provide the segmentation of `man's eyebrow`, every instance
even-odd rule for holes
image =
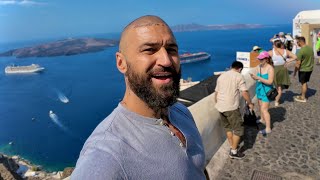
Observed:
[[[173,43],[169,43],[165,46],[169,47],[178,48],[178,47],[177,43],[171,42]]]
[[[150,47],[161,46],[161,43],[155,42],[147,42],[143,44],[139,47],[143,47],[148,46]],[[176,43],[172,42],[165,45],[167,47],[178,48],[178,45]]]
[[[140,45],[140,47],[149,46],[153,47],[156,46],[160,46],[161,44],[162,43],[154,42],[145,42],[147,43],[142,43],[144,44]]]

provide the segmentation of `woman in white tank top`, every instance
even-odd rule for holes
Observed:
[[[297,59],[296,55],[289,51],[283,48],[282,43],[280,40],[275,40],[273,44],[273,49],[269,51],[269,53],[272,58],[274,65],[274,72],[275,76],[274,79],[274,83],[278,91],[278,95],[275,100],[275,106],[278,106],[282,93],[283,88],[287,89],[290,85],[291,84],[289,74],[287,69],[287,65],[293,61]]]

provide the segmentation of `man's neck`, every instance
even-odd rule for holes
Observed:
[[[145,117],[154,118],[161,118],[161,114],[166,114],[167,112],[168,108],[162,110],[162,112],[158,112],[158,114],[153,110],[142,100],[134,93],[130,90],[126,90],[125,96],[121,102],[121,104],[129,110],[138,114]],[[164,112],[165,110],[166,112]]]
[[[231,68],[232,71],[240,73],[239,70],[235,69],[236,68]]]

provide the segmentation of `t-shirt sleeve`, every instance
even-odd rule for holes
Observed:
[[[243,76],[242,75],[238,77],[240,77],[239,80],[239,84],[238,82],[239,86],[238,89],[241,91],[245,91],[249,90],[247,89],[245,81]]]
[[[297,55],[297,61],[301,61],[302,60],[302,56],[303,52],[302,54],[303,50],[304,52],[303,48],[301,48]]]
[[[71,180],[86,180],[90,179],[99,180],[103,180],[126,179],[125,173],[124,172],[119,162],[115,157],[108,153],[97,149],[88,149],[90,150],[86,150],[85,154],[81,155],[77,162],[76,167],[73,172],[71,176]]]

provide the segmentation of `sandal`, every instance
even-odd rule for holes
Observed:
[[[262,129],[264,130],[259,131],[259,133],[265,136],[266,135],[271,133],[273,131],[269,130],[271,131],[266,131],[266,129]]]
[[[260,124],[265,124],[265,121],[263,121],[260,119],[256,120],[256,122],[257,124],[262,123]]]

